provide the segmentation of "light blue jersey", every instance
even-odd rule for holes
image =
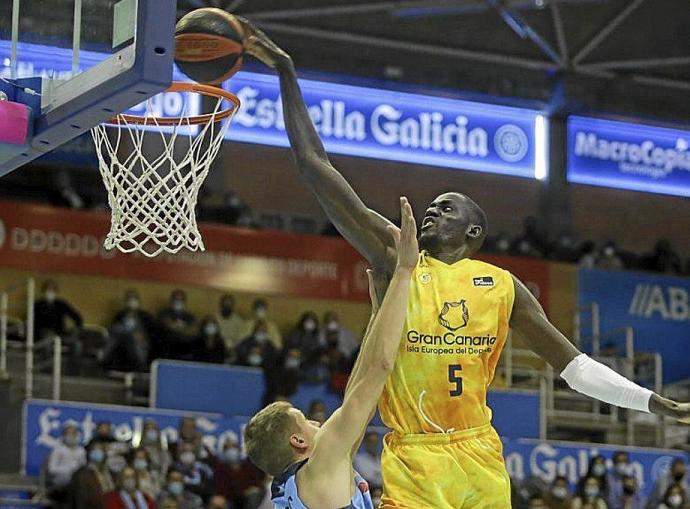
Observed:
[[[296,472],[309,460],[304,460],[290,466],[282,475],[274,479],[271,489],[272,501],[277,508],[298,509],[310,509],[299,499],[296,481]],[[350,504],[342,509],[374,509],[373,503],[370,495],[368,483],[356,472],[354,471],[355,493],[350,502]]]

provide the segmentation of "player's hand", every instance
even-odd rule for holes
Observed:
[[[649,408],[652,413],[663,415],[673,418],[684,424],[690,424],[690,403],[680,403],[661,397],[656,394],[654,394],[650,400]]]
[[[406,197],[400,197],[401,215],[401,229],[393,225],[388,225],[388,229],[393,237],[397,251],[397,267],[412,270],[416,266],[419,256],[419,249],[417,239],[417,228],[411,207]]]
[[[266,34],[245,18],[239,16],[235,16],[241,24],[244,32],[244,43],[246,52],[257,58],[259,60],[270,67],[275,68],[284,63],[291,62],[290,56],[270,39]]]

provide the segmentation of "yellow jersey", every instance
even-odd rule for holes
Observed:
[[[490,423],[492,414],[486,402],[487,389],[493,379],[497,363],[509,332],[509,322],[514,300],[514,282],[509,272],[478,260],[462,259],[450,265],[431,257],[423,250],[412,277],[405,325],[399,353],[393,371],[386,384],[378,406],[383,422],[396,432],[405,434],[449,432],[479,427]]]

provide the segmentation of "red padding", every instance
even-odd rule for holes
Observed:
[[[8,101],[0,101],[0,143],[5,143],[21,145],[28,143],[29,127],[31,116],[31,109],[25,104]]]

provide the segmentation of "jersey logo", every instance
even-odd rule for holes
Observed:
[[[466,326],[469,320],[469,311],[466,305],[466,301],[463,299],[456,302],[445,302],[438,317],[440,325],[451,331],[456,331]]]
[[[494,286],[494,281],[492,277],[490,276],[485,276],[481,277],[474,277],[473,279],[473,283],[475,287],[482,286]]]

